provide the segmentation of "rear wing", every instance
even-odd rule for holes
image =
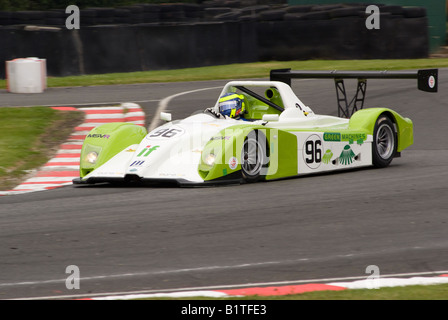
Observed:
[[[418,89],[427,92],[438,92],[438,69],[428,69],[412,71],[296,71],[289,69],[276,69],[270,71],[270,80],[283,82],[291,86],[291,79],[334,79],[336,88],[338,107],[338,116],[348,118],[356,111],[363,108],[365,98],[367,83],[367,79],[417,79]],[[356,93],[352,100],[348,102],[344,83],[344,79],[357,79],[358,83]]]

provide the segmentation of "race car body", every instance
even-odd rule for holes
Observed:
[[[295,176],[368,166],[385,167],[406,148],[413,144],[413,122],[388,108],[374,108],[358,110],[349,119],[339,117],[316,114],[295,95],[289,85],[281,81],[231,81],[223,88],[220,97],[228,93],[237,93],[244,96],[246,109],[242,119],[238,120],[220,115],[217,101],[215,106],[180,120],[170,121],[148,133],[143,127],[127,123],[110,123],[96,127],[87,135],[82,148],[80,166],[80,177],[72,182],[80,184],[91,184],[101,182],[174,182],[180,185],[195,185],[280,179]]]

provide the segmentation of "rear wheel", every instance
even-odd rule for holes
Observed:
[[[372,148],[372,160],[375,167],[381,168],[386,167],[390,164],[396,153],[397,149],[397,135],[395,131],[394,125],[390,118],[382,114],[377,120],[374,130]]]
[[[243,177],[247,182],[254,182],[259,180],[263,176],[268,165],[269,158],[267,153],[268,149],[267,146],[266,139],[263,134],[258,131],[251,131],[245,139],[241,153],[241,169]]]

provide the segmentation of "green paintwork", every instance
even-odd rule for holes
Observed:
[[[148,133],[144,127],[129,123],[121,122],[117,123],[109,123],[101,125],[91,130],[84,141],[81,152],[80,163],[80,176],[81,178],[100,166],[127,147],[134,144],[139,144],[146,135]],[[95,164],[91,164],[85,160],[87,155],[93,151],[98,152],[98,158]]]
[[[268,139],[270,150],[270,160],[268,172],[266,176],[266,180],[278,179],[297,175],[297,165],[298,161],[297,144],[297,137],[294,135],[286,131],[275,129],[271,129]]]
[[[387,114],[397,126],[397,134],[398,142],[397,151],[400,152],[413,144],[413,125],[412,120],[403,117],[396,112],[390,109],[386,108],[370,108],[368,109],[363,109],[358,111],[350,118],[349,127],[350,129],[362,131],[362,130],[366,130],[368,134],[373,134],[374,128],[376,121],[381,114]]]

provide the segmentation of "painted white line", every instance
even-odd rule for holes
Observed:
[[[60,182],[65,183],[72,182],[72,179],[78,177],[76,176],[65,176],[63,177],[41,177],[31,178],[25,181],[26,182],[30,183],[39,182],[37,183],[46,182]]]
[[[94,300],[128,300],[136,299],[159,298],[186,298],[197,297],[218,298],[222,298],[229,297],[229,295],[225,293],[216,291],[208,290],[201,290],[197,291],[188,291],[169,293],[142,294],[133,294],[114,296],[108,296],[96,298],[91,298]]]
[[[182,92],[169,96],[165,98],[160,101],[158,107],[152,120],[148,128],[148,132],[149,132],[156,128],[159,124],[161,120],[160,117],[160,113],[165,111],[167,108],[170,101],[175,98],[184,95],[207,90],[212,90],[216,89],[223,88],[223,86],[218,86],[220,87],[212,87],[204,88],[193,90]]]
[[[117,111],[122,111],[123,109],[123,107],[121,106],[111,106],[107,107],[106,106],[102,107],[90,107],[78,108],[79,110],[84,111],[104,111],[108,110]]]
[[[56,155],[60,154],[64,154],[69,153],[74,155],[72,156],[77,156],[79,160],[80,154],[80,150],[70,150],[72,149],[62,150],[62,149],[57,151]]]
[[[79,164],[75,165],[62,165],[64,164],[57,165],[53,165],[49,164],[51,165],[45,165],[45,168],[53,170],[64,169],[70,169],[75,170],[79,169]]]
[[[85,117],[85,119],[89,120],[94,119],[124,119],[125,115],[123,114],[87,114]]]
[[[72,157],[74,158],[68,157],[59,158],[53,158],[48,161],[48,163],[59,162],[79,162],[79,157]]]
[[[336,282],[328,283],[328,285],[340,286],[349,289],[362,289],[392,287],[400,286],[419,285],[424,285],[441,284],[448,283],[448,277],[414,277],[406,279],[400,278],[383,278],[381,277],[377,279],[368,279],[360,280],[352,282]]]

